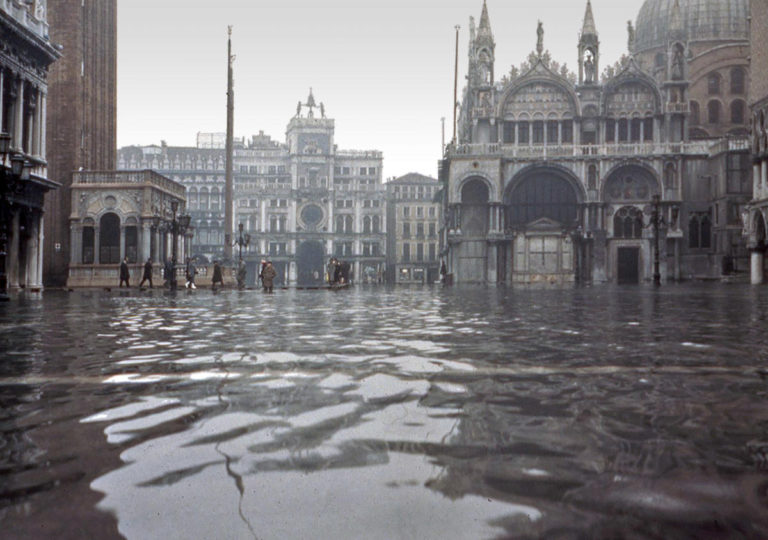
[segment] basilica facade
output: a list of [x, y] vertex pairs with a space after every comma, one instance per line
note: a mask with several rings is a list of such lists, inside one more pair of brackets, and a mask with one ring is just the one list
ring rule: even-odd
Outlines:
[[544, 26], [539, 22], [536, 47], [523, 64], [496, 78], [494, 39], [487, 4], [483, 4], [479, 25], [470, 20], [469, 68], [458, 121], [458, 140], [447, 146], [440, 173], [444, 186], [443, 256], [452, 282], [521, 283], [615, 282], [626, 283], [717, 277], [746, 270], [748, 260], [740, 215], [751, 194], [746, 115], [749, 41], [746, 24], [748, 0], [646, 0], [636, 22], [628, 27], [628, 54], [602, 71], [599, 35], [589, 0], [577, 44], [579, 69], [573, 74], [550, 57], [544, 46]]

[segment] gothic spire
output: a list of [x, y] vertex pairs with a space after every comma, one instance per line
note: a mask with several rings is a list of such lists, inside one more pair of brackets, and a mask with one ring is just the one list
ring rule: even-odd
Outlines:
[[597, 36], [597, 32], [590, 0], [587, 0], [586, 10], [583, 23], [582, 36], [592, 35]]
[[483, 5], [482, 11], [479, 24], [478, 33], [478, 38], [489, 38], [492, 43], [493, 41], [493, 36], [490, 23], [490, 19], [488, 13], [486, 1], [484, 0]]

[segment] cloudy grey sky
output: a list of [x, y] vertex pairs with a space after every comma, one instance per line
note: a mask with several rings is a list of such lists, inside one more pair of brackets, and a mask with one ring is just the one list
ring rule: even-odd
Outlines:
[[[336, 120], [336, 143], [342, 149], [383, 150], [385, 178], [415, 172], [435, 176], [441, 145], [441, 117], [446, 117], [446, 139], [451, 137], [455, 38], [454, 25], [460, 25], [459, 52], [460, 91], [466, 71], [469, 16], [479, 20], [483, 0], [208, 0], [120, 0], [118, 18], [118, 145], [159, 144], [194, 146], [197, 131], [226, 131], [226, 50], [227, 26], [232, 24], [235, 61], [235, 136], [249, 136], [262, 130], [281, 142], [299, 100], [305, 101], [311, 86], [317, 101], [323, 101], [328, 116]], [[587, 0], [487, 0], [496, 46], [496, 78], [522, 62], [535, 47], [537, 19], [544, 23], [545, 45], [556, 60], [575, 71], [578, 39]], [[641, 2], [634, 0], [592, 0], [601, 45], [601, 68], [615, 62], [627, 48], [626, 21], [636, 18]]]

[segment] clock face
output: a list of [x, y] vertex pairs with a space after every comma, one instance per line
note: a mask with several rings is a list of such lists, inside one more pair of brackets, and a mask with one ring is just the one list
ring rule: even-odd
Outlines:
[[315, 229], [321, 222], [324, 216], [323, 210], [317, 205], [313, 204], [309, 204], [302, 209], [300, 216], [306, 227], [310, 229]]

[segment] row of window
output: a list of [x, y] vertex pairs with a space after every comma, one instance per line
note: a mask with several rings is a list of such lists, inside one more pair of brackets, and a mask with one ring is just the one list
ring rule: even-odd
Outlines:
[[[730, 70], [730, 92], [733, 94], [744, 94], [746, 87], [746, 73], [744, 69], [740, 67], [735, 67]], [[711, 72], [707, 78], [708, 95], [720, 95], [722, 91], [723, 76], [716, 72]]]
[[[425, 207], [421, 206], [411, 207], [409, 206], [402, 206], [402, 218], [408, 218], [412, 216], [412, 215], [418, 218], [425, 217]], [[433, 218], [437, 217], [437, 211], [436, 206], [429, 206], [427, 213], [428, 217]], [[415, 210], [412, 213], [412, 208]]]
[[437, 243], [402, 243], [401, 260], [403, 262], [419, 262], [428, 261], [432, 262], [436, 261], [437, 251]]
[[[412, 230], [411, 223], [402, 223], [402, 237], [407, 239], [411, 237], [411, 232]], [[416, 223], [415, 232], [416, 238], [423, 238], [425, 235], [425, 223]], [[427, 224], [428, 225], [427, 229], [429, 237], [435, 237], [437, 228], [436, 223], [432, 222]]]
[[429, 200], [431, 201], [436, 192], [437, 188], [433, 186], [404, 186], [394, 186], [394, 199], [406, 199], [415, 198]]
[[272, 175], [277, 174], [282, 174], [286, 173], [286, 166], [282, 165], [239, 165], [239, 171], [244, 174], [268, 174]]
[[[730, 109], [730, 122], [733, 124], [744, 124], [746, 115], [746, 104], [744, 100], [738, 99], [731, 102]], [[707, 105], [707, 123], [712, 124], [717, 124], [721, 122], [722, 114], [722, 103], [718, 100], [710, 100]], [[700, 124], [701, 120], [700, 108], [699, 103], [695, 101], [690, 101], [690, 122], [695, 125]]]
[[[351, 167], [334, 167], [334, 176], [348, 176], [353, 174]], [[375, 176], [377, 173], [377, 167], [360, 167], [358, 170], [360, 176]]]
[[503, 142], [509, 144], [517, 143], [518, 144], [548, 144], [573, 143], [573, 120], [559, 121], [555, 120], [549, 121], [540, 120], [531, 122], [527, 121], [521, 121], [517, 122], [507, 121], [503, 122]]

